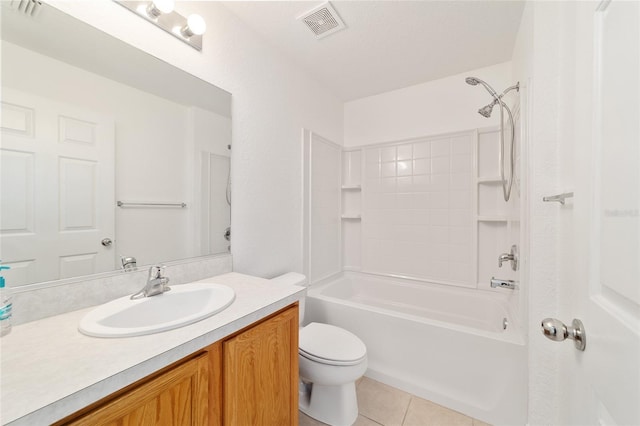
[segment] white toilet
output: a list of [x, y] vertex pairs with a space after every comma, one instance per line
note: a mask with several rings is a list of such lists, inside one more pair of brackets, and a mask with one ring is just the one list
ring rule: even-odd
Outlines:
[[[350, 426], [357, 420], [358, 410], [355, 387], [355, 381], [363, 375], [367, 367], [366, 347], [360, 339], [350, 332], [339, 327], [320, 323], [311, 323], [299, 330], [299, 360], [300, 384], [299, 407], [302, 412], [315, 419], [333, 426]], [[274, 278], [270, 281], [278, 284], [306, 286], [306, 279], [304, 275], [292, 272]], [[302, 325], [304, 316], [304, 298], [300, 303], [300, 325]]]

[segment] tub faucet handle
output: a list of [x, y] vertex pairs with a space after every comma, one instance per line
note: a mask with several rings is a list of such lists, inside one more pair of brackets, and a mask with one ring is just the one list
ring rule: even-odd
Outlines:
[[518, 268], [518, 249], [517, 245], [512, 245], [510, 253], [503, 253], [499, 255], [498, 260], [498, 267], [502, 267], [503, 262], [510, 261], [512, 270], [516, 271]]

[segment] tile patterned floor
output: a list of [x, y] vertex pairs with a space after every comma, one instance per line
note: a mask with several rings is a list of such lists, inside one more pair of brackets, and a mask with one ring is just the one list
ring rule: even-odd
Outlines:
[[[444, 407], [366, 377], [358, 382], [356, 387], [359, 410], [359, 416], [354, 426], [490, 426], [485, 423]], [[323, 426], [324, 424], [300, 413], [299, 426]]]

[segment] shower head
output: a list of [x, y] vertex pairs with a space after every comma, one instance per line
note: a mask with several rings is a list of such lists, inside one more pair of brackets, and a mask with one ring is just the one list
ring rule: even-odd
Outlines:
[[480, 79], [475, 77], [467, 77], [465, 80], [466, 83], [474, 86], [479, 84], [483, 85], [488, 92], [496, 99], [498, 98], [498, 95], [496, 91], [490, 86], [487, 83]]
[[467, 84], [475, 86], [476, 85], [480, 82], [479, 81], [477, 78], [473, 77], [467, 77], [465, 80]]
[[491, 115], [493, 107], [495, 104], [495, 102], [493, 102], [483, 107], [478, 110], [478, 113], [486, 118], [489, 118]]

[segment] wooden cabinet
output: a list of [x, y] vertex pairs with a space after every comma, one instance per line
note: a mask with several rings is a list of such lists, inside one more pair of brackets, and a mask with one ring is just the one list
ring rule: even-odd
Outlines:
[[54, 425], [79, 425], [140, 426], [153, 425], [182, 426], [263, 425], [294, 426], [298, 424], [298, 306], [295, 304], [139, 381], [62, 420]]
[[119, 395], [112, 397], [100, 406], [73, 420], [63, 422], [62, 424], [77, 426], [83, 425], [90, 426], [99, 425], [128, 426], [151, 425], [204, 425], [209, 424], [209, 401], [210, 361], [206, 352], [196, 357], [168, 370], [163, 370], [162, 374], [150, 379]]
[[294, 307], [228, 339], [223, 342], [223, 425], [263, 425], [294, 426], [298, 424], [298, 309]]

